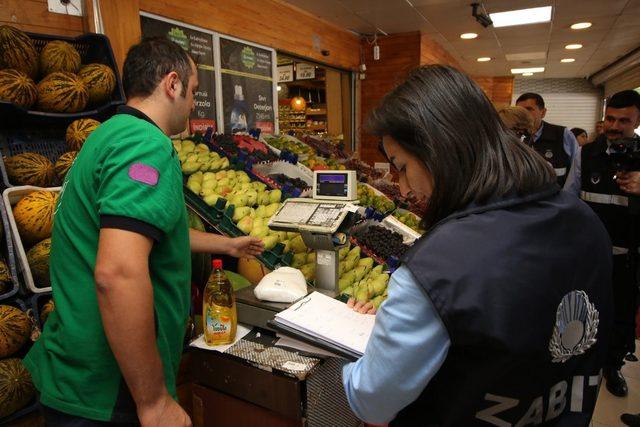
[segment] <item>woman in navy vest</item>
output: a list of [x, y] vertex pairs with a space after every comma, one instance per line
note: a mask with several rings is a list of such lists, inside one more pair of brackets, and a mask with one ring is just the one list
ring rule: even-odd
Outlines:
[[[405, 256], [402, 266], [392, 275], [387, 299], [380, 307], [373, 332], [363, 358], [344, 367], [343, 382], [351, 408], [363, 420], [373, 424], [429, 426], [522, 426], [527, 425], [588, 426], [595, 404], [612, 316], [610, 243], [603, 225], [588, 207], [573, 196], [559, 190], [552, 168], [531, 148], [521, 143], [504, 125], [482, 90], [466, 75], [450, 67], [433, 65], [419, 68], [387, 96], [370, 118], [370, 129], [382, 138], [382, 149], [399, 175], [401, 191], [430, 199], [422, 220], [426, 232]], [[370, 306], [356, 305], [355, 310], [370, 312]]]

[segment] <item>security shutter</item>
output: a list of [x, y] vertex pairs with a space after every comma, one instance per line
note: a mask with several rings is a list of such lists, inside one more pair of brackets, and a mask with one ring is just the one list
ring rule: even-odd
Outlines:
[[608, 97], [622, 90], [635, 89], [640, 87], [640, 65], [637, 66], [622, 73], [617, 76], [612, 78], [605, 82], [605, 96]]

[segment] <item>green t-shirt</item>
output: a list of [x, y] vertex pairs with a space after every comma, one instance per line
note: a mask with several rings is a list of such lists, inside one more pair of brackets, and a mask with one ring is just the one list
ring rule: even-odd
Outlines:
[[148, 261], [154, 293], [157, 347], [163, 363], [167, 389], [175, 397], [175, 380], [180, 359], [190, 303], [190, 256], [188, 224], [182, 187], [182, 176], [179, 161], [169, 138], [145, 116], [137, 112], [138, 117], [130, 114], [118, 114], [103, 124], [90, 135], [66, 177], [55, 215], [52, 240], [50, 273], [56, 309], [49, 317], [41, 337], [34, 345], [25, 360], [44, 405], [69, 414], [102, 421], [125, 421], [135, 419], [135, 406], [104, 333], [97, 301], [94, 277], [100, 227], [106, 227], [136, 231], [154, 238], [154, 244]]

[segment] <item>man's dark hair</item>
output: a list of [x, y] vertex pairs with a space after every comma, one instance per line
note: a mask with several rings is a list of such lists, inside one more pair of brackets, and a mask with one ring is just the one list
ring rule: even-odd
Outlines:
[[123, 86], [126, 98], [150, 96], [164, 77], [172, 71], [177, 72], [183, 87], [181, 96], [185, 96], [192, 70], [188, 53], [177, 44], [163, 37], [152, 37], [143, 40], [129, 49], [123, 68]]
[[535, 192], [553, 184], [556, 179], [552, 169], [542, 157], [520, 141], [501, 121], [495, 109], [482, 90], [466, 75], [451, 67], [439, 65], [428, 65], [412, 71], [406, 80], [385, 96], [381, 104], [370, 116], [368, 126], [373, 133], [379, 136], [390, 136], [404, 148], [422, 161], [433, 178], [434, 188], [423, 217], [423, 225], [427, 229], [454, 212], [463, 208], [473, 202], [483, 204], [490, 200], [514, 192], [521, 195]]
[[535, 100], [535, 102], [539, 109], [543, 109], [545, 108], [545, 104], [544, 99], [540, 95], [536, 93], [529, 92], [521, 95], [520, 95], [516, 101], [516, 104], [522, 101], [526, 101], [531, 99]]
[[584, 133], [585, 134], [587, 133], [586, 130], [582, 129], [583, 128], [579, 128], [575, 127], [577, 128], [572, 128], [571, 131], [576, 138], [580, 135]]
[[625, 91], [618, 92], [611, 96], [606, 104], [607, 107], [614, 108], [625, 108], [634, 106], [640, 111], [640, 93], [634, 90], [623, 90]]

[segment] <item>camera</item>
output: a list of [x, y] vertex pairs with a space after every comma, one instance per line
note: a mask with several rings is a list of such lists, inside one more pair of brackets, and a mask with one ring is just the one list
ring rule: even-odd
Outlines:
[[616, 172], [621, 171], [640, 171], [640, 138], [636, 137], [631, 137], [629, 138], [621, 138], [610, 141], [610, 149], [609, 158], [611, 170]]
[[486, 28], [492, 25], [493, 23], [490, 17], [485, 13], [481, 11], [478, 11], [479, 7], [481, 7], [481, 3], [473, 3], [471, 4], [472, 10], [472, 15], [476, 20], [479, 23], [484, 27]]

